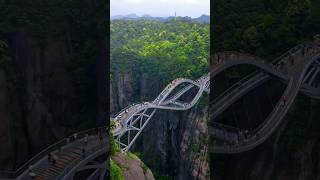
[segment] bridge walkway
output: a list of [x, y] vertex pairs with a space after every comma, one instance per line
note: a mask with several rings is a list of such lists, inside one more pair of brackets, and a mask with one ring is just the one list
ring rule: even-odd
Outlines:
[[[71, 168], [78, 162], [81, 162], [85, 157], [94, 152], [102, 148], [107, 145], [108, 141], [106, 132], [101, 132], [102, 140], [98, 134], [92, 134], [85, 138], [80, 138], [61, 147], [51, 153], [51, 157], [57, 157], [56, 162], [54, 163], [48, 161], [48, 155], [44, 156], [41, 160], [30, 166], [29, 169], [19, 176], [17, 179], [24, 180], [30, 180], [34, 179], [39, 180], [50, 180], [61, 179], [68, 171]], [[36, 176], [31, 178], [31, 174]], [[86, 141], [87, 138], [87, 144]]]

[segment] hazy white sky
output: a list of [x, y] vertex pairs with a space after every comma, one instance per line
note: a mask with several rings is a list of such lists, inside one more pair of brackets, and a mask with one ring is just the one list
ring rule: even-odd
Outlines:
[[140, 16], [146, 14], [153, 16], [165, 17], [170, 16], [174, 16], [175, 11], [178, 16], [183, 16], [198, 17], [203, 14], [210, 15], [210, 0], [110, 0], [110, 10], [111, 16], [120, 15], [126, 15], [132, 13], [134, 13]]

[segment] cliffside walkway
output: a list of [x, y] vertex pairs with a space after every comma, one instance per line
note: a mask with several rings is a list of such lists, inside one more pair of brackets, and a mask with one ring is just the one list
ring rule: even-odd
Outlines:
[[[299, 91], [313, 98], [319, 99], [320, 95], [320, 88], [317, 78], [320, 71], [319, 62], [320, 55], [319, 40], [316, 40], [308, 45], [299, 45], [291, 49], [270, 63], [265, 62], [259, 58], [231, 52], [217, 53], [212, 64], [211, 78], [215, 78], [219, 74], [232, 67], [243, 64], [252, 65], [258, 69], [233, 85], [218, 96], [213, 99], [210, 105], [210, 120], [211, 126], [209, 132], [213, 140], [210, 146], [210, 152], [217, 153], [240, 153], [252, 149], [265, 141], [276, 129], [281, 122], [292, 105]], [[215, 122], [216, 118], [237, 100], [248, 93], [253, 89], [269, 79], [272, 76], [276, 77], [288, 85], [282, 96], [287, 98], [285, 105], [281, 98], [276, 105], [266, 119], [255, 130], [246, 132], [246, 130], [240, 129]]]
[[[76, 173], [85, 169], [91, 169], [92, 173], [88, 175], [88, 179], [103, 179], [106, 174], [107, 162], [100, 163], [94, 159], [107, 153], [107, 148], [109, 147], [107, 137], [107, 131], [106, 127], [99, 127], [76, 133], [48, 147], [36, 155], [17, 170], [15, 171], [4, 171], [0, 172], [0, 179], [7, 179], [30, 180], [34, 179], [41, 180], [56, 180], [73, 179]], [[56, 157], [55, 162], [49, 162], [48, 157], [49, 153], [53, 159]]]
[[[210, 72], [195, 81], [189, 79], [181, 78], [176, 79], [169, 84], [152, 102], [145, 102], [138, 104], [134, 104], [127, 107], [114, 116], [113, 120], [116, 126], [112, 131], [114, 137], [116, 141], [119, 145], [122, 151], [128, 151], [155, 113], [157, 109], [173, 110], [182, 111], [187, 110], [194, 106], [199, 100], [203, 93], [204, 92], [209, 93], [210, 81]], [[191, 101], [186, 102], [179, 99], [188, 92], [193, 90], [195, 87], [197, 91]], [[179, 87], [184, 86], [181, 88]]]

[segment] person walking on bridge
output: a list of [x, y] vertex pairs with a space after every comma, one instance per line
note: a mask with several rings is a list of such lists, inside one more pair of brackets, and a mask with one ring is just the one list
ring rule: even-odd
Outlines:
[[101, 131], [99, 131], [99, 136], [98, 134], [99, 137], [100, 145], [102, 145], [103, 137]]
[[31, 164], [29, 167], [29, 175], [31, 178], [32, 179], [36, 179], [36, 175], [34, 171], [33, 172], [33, 167]]
[[47, 159], [49, 164], [52, 163], [52, 156], [50, 152], [47, 156]]
[[88, 139], [88, 134], [86, 134], [84, 138], [84, 142], [86, 148], [87, 147]]
[[290, 62], [293, 67], [294, 64], [294, 59], [292, 53], [290, 53], [289, 58]]
[[286, 104], [287, 98], [286, 96], [282, 96], [283, 106], [283, 108]]
[[249, 135], [249, 131], [247, 130], [245, 130], [244, 133], [244, 137], [247, 139]]
[[75, 133], [73, 134], [74, 140], [74, 142], [77, 138], [77, 133]]
[[52, 161], [53, 165], [55, 165], [59, 158], [58, 157], [56, 154], [53, 154], [52, 157]]
[[59, 157], [61, 155], [62, 147], [59, 147], [57, 153]]
[[86, 156], [86, 152], [85, 148], [82, 148], [82, 157], [85, 158]]
[[99, 132], [98, 128], [95, 128], [95, 129], [96, 134], [100, 133]]

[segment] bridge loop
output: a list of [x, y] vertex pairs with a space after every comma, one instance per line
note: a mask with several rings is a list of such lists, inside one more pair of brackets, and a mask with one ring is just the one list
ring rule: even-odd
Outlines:
[[[210, 152], [217, 153], [240, 153], [254, 148], [265, 141], [275, 130], [282, 121], [289, 108], [290, 108], [299, 90], [312, 97], [319, 96], [320, 89], [316, 86], [314, 82], [320, 71], [318, 60], [320, 56], [319, 42], [313, 42], [306, 45], [299, 45], [291, 49], [273, 61], [269, 64], [256, 57], [253, 58], [239, 53], [232, 54], [231, 52], [221, 53], [216, 53], [213, 60], [213, 71], [210, 73], [212, 78], [229, 68], [242, 64], [249, 64], [257, 67], [260, 69], [251, 73], [237, 82], [212, 100], [210, 104], [210, 115], [211, 135], [213, 144], [210, 144]], [[244, 130], [239, 130], [235, 127], [230, 127], [220, 123], [215, 122], [216, 117], [224, 111], [237, 100], [270, 78], [270, 75], [280, 78], [282, 82], [288, 83], [282, 97], [287, 97], [286, 103], [283, 99], [279, 100], [273, 110], [261, 124], [252, 131], [248, 131], [242, 143], [239, 143], [239, 138]]]
[[[199, 100], [203, 93], [204, 92], [209, 93], [210, 79], [210, 72], [195, 81], [188, 79], [183, 78], [179, 78], [174, 80], [168, 85], [162, 91], [153, 101], [149, 102], [145, 102], [138, 104], [132, 105], [122, 110], [115, 116], [113, 120], [116, 125], [115, 129], [112, 130], [113, 136], [123, 152], [129, 151], [131, 147], [145, 127], [152, 118], [155, 113], [157, 109], [173, 110], [182, 111], [187, 110], [194, 106]], [[183, 95], [191, 91], [195, 87], [197, 91], [190, 102], [186, 102], [179, 100]], [[177, 87], [182, 84], [188, 84], [175, 93], [174, 93]]]

